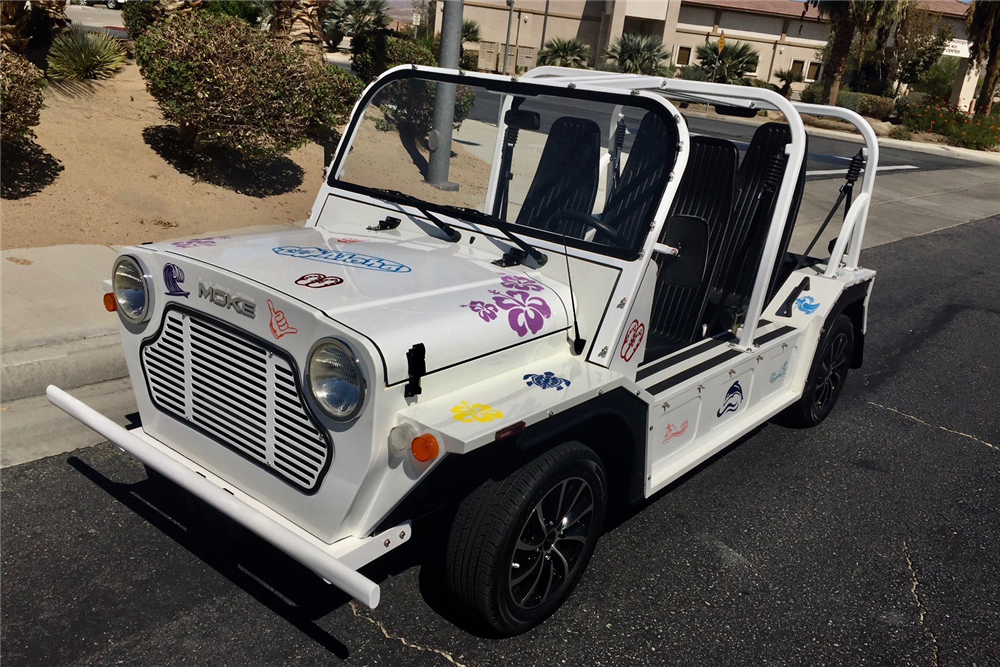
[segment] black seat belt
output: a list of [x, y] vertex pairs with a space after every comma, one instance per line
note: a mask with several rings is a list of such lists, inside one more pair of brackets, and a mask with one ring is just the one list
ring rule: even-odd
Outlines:
[[614, 151], [612, 156], [611, 169], [612, 178], [610, 187], [606, 199], [609, 200], [618, 187], [621, 178], [620, 167], [621, 158], [626, 132], [625, 118], [623, 116], [618, 122], [615, 130], [613, 147]]
[[844, 221], [851, 206], [854, 185], [860, 176], [866, 162], [863, 149], [861, 149], [852, 159], [847, 172], [845, 183], [841, 186], [838, 198], [818, 231], [805, 251], [801, 255], [792, 272], [793, 273], [802, 267], [807, 259], [810, 252], [823, 234], [842, 202], [846, 202], [844, 210]]

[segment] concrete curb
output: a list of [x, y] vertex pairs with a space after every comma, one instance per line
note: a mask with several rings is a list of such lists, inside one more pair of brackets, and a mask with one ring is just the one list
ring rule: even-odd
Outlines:
[[48, 384], [55, 384], [67, 390], [89, 385], [127, 377], [128, 371], [119, 338], [117, 333], [15, 350], [4, 353], [0, 374], [0, 383], [3, 389], [2, 399], [4, 403], [43, 394]]

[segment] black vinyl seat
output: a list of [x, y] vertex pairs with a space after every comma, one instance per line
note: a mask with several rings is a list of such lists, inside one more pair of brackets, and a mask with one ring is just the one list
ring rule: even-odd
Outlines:
[[[709, 293], [710, 334], [728, 329], [738, 322], [750, 299], [776, 202], [776, 196], [787, 165], [786, 145], [792, 140], [789, 125], [772, 122], [760, 126], [755, 132], [740, 166], [736, 179], [736, 197], [730, 221], [720, 241], [717, 271]], [[801, 198], [805, 172], [803, 164], [793, 203], [782, 239], [783, 246], [787, 247]], [[785, 254], [782, 248], [778, 260]]]
[[570, 211], [590, 216], [597, 197], [600, 168], [600, 152], [601, 132], [597, 123], [588, 119], [564, 116], [554, 120], [549, 132], [535, 173], [515, 222], [517, 224], [582, 238], [588, 228], [582, 223], [565, 216], [553, 217], [557, 211]]
[[[615, 230], [622, 242], [630, 249], [640, 240], [645, 238], [645, 234], [640, 234], [641, 229], [647, 229], [666, 186], [675, 161], [678, 132], [675, 124], [665, 122], [656, 112], [646, 112], [634, 137], [632, 147], [616, 189], [610, 194], [601, 220]], [[603, 235], [599, 230], [595, 239], [602, 239]]]
[[[678, 258], [655, 253], [658, 270], [650, 318], [650, 334], [645, 357], [647, 361], [664, 356], [684, 347], [700, 338], [709, 286], [717, 268], [721, 243], [727, 228], [735, 194], [735, 185], [739, 156], [736, 146], [730, 141], [704, 136], [692, 137], [688, 162], [659, 241], [681, 250]], [[707, 257], [703, 274], [688, 258]]]

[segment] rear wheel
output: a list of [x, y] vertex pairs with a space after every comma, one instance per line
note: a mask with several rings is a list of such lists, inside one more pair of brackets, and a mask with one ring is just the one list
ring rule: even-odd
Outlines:
[[107, 8], [113, 10], [117, 8], [119, 3], [115, 0], [107, 0], [105, 4], [106, 4]]
[[832, 410], [845, 384], [854, 350], [854, 329], [850, 318], [841, 313], [825, 331], [816, 352], [804, 392], [800, 400], [788, 408], [775, 419], [778, 423], [799, 428], [811, 427], [817, 425], [825, 419]]
[[446, 557], [446, 571], [452, 594], [485, 625], [501, 635], [511, 635], [526, 631], [548, 618], [571, 593], [589, 562], [601, 531], [607, 504], [607, 481], [600, 460], [593, 451], [580, 443], [573, 442], [561, 445], [544, 453], [502, 479], [486, 481], [461, 503], [451, 530]]

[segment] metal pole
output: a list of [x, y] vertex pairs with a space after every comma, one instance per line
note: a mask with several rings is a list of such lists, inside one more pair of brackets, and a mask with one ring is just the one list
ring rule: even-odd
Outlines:
[[545, 37], [546, 33], [547, 23], [549, 12], [550, 0], [546, 0], [544, 12], [541, 39], [541, 43], [540, 48], [545, 49]]
[[509, 13], [504, 55], [502, 74], [507, 76], [508, 60], [508, 56], [510, 43], [511, 33], [514, 11], [514, 4], [515, 0], [506, 0], [509, 8]]
[[[434, 128], [428, 136], [430, 155], [426, 180], [430, 184], [443, 190], [458, 190], [458, 185], [448, 181], [449, 174], [456, 93], [456, 84], [440, 82], [436, 84], [434, 116]], [[442, 39], [439, 62], [441, 67], [451, 69], [459, 69], [463, 16], [463, 7], [462, 0], [444, 0], [441, 37]]]

